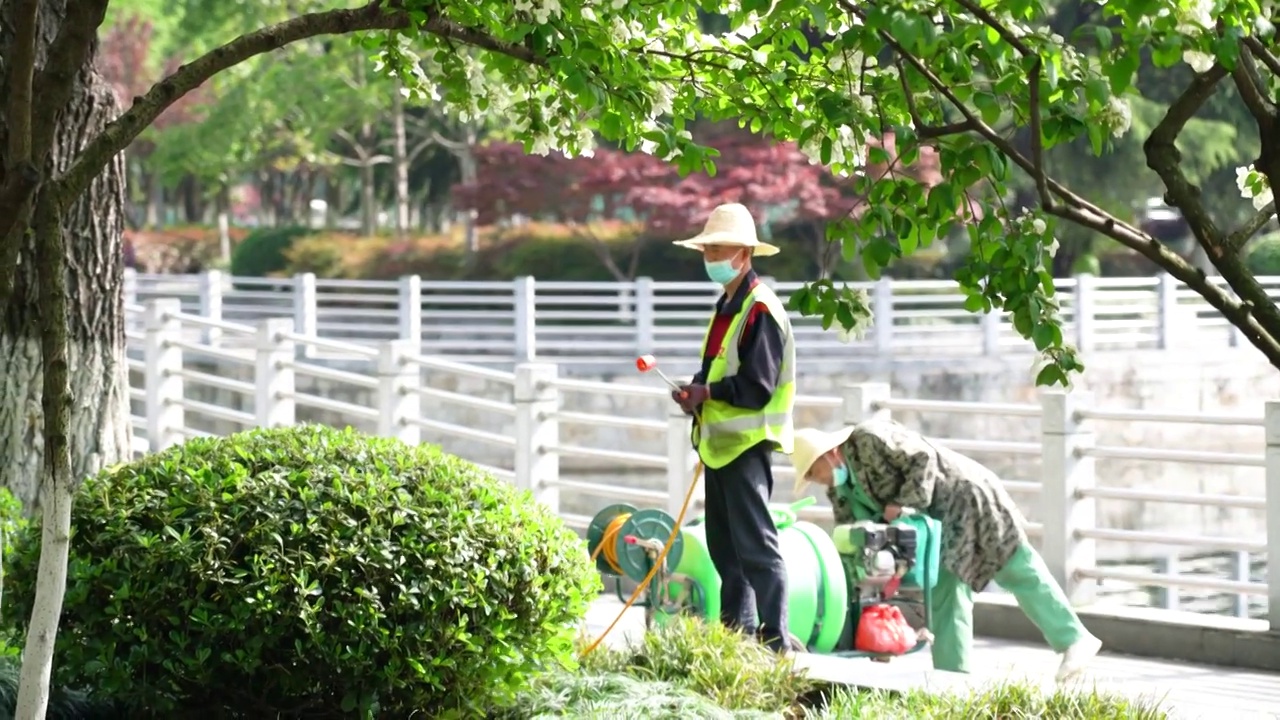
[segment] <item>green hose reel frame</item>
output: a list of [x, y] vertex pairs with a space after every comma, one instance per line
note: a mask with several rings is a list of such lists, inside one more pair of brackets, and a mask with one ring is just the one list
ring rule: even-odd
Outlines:
[[[624, 577], [638, 583], [645, 580], [653, 566], [651, 554], [641, 543], [631, 544], [625, 540], [629, 536], [641, 541], [656, 541], [660, 544], [666, 544], [675, 526], [675, 519], [665, 512], [657, 509], [639, 509], [623, 502], [605, 507], [594, 516], [587, 529], [588, 552], [596, 556], [596, 568], [604, 575], [616, 578], [615, 590], [619, 598], [625, 601], [621, 581]], [[619, 567], [611, 567], [603, 551], [596, 555], [597, 549], [604, 542], [607, 529], [619, 516], [629, 515], [614, 539], [614, 553]], [[645, 600], [638, 602], [639, 606], [648, 607], [656, 600], [661, 601], [668, 574], [659, 572], [650, 580]], [[676, 532], [664, 561], [667, 568], [677, 568], [683, 555], [684, 542], [683, 534]]]

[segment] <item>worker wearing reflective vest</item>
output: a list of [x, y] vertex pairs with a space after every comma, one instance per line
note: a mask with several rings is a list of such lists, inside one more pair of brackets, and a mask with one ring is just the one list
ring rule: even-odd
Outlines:
[[787, 626], [786, 568], [779, 548], [778, 531], [768, 507], [773, 488], [772, 452], [792, 452], [795, 385], [795, 348], [790, 322], [782, 302], [752, 269], [752, 257], [776, 254], [778, 247], [758, 241], [754, 220], [744, 205], [730, 204], [715, 208], [699, 236], [676, 244], [702, 252], [709, 279], [725, 287], [704, 339], [701, 371], [671, 396], [687, 414], [696, 416], [692, 438], [704, 466], [706, 535], [709, 554], [721, 581], [720, 618], [725, 625], [759, 637], [764, 644], [780, 653], [793, 649]]

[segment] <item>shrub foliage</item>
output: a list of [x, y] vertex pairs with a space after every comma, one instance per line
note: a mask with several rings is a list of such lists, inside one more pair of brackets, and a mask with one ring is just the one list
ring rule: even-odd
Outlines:
[[312, 232], [305, 227], [291, 226], [275, 228], [261, 228], [250, 233], [235, 247], [230, 260], [230, 270], [233, 276], [258, 277], [266, 277], [278, 274], [287, 269], [288, 265], [286, 254], [295, 241]]
[[[599, 581], [576, 534], [530, 496], [437, 449], [317, 426], [299, 426], [197, 440], [109, 470], [86, 482], [75, 505], [68, 586], [56, 658], [58, 681], [125, 701], [139, 716], [279, 718], [474, 716], [509, 700], [533, 672], [572, 662], [575, 634]], [[38, 522], [15, 542], [6, 590], [8, 620], [26, 622], [34, 593], [39, 536]]]

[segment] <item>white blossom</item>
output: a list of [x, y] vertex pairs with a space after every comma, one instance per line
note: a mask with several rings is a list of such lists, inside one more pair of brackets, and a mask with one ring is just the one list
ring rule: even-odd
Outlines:
[[1046, 245], [1045, 249], [1050, 258], [1056, 257], [1056, 255], [1060, 248], [1060, 243], [1056, 237], [1051, 240], [1051, 242]]
[[1215, 58], [1209, 54], [1196, 50], [1185, 50], [1183, 53], [1183, 60], [1197, 73], [1203, 73], [1211, 69], [1215, 62]]
[[[831, 139], [831, 148], [830, 165], [842, 167], [839, 175], [848, 177], [851, 169], [865, 164], [866, 151], [865, 140], [861, 133], [847, 124], [836, 129], [836, 136]], [[806, 155], [812, 165], [822, 164], [822, 148], [826, 135], [819, 133], [800, 146], [801, 152]]]
[[1214, 0], [1180, 0], [1175, 6], [1175, 16], [1178, 21], [1178, 32], [1189, 37], [1196, 37], [1215, 26], [1214, 15]]
[[1038, 235], [1043, 235], [1048, 227], [1046, 223], [1042, 218], [1034, 217], [1031, 223], [1033, 232]]
[[1102, 125], [1108, 129], [1114, 137], [1122, 137], [1130, 129], [1132, 122], [1131, 108], [1126, 100], [1113, 96], [1108, 99], [1106, 106], [1101, 110], [1097, 119]]
[[1236, 171], [1236, 183], [1242, 197], [1251, 200], [1255, 210], [1261, 210], [1273, 201], [1274, 196], [1267, 177], [1261, 173], [1252, 164], [1245, 167], [1239, 167]]

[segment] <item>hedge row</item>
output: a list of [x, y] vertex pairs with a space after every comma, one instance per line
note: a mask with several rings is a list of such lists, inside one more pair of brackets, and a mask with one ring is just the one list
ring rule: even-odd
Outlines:
[[[229, 270], [239, 276], [275, 276], [309, 272], [325, 278], [390, 279], [415, 274], [429, 280], [505, 280], [524, 275], [562, 281], [609, 281], [617, 279], [605, 257], [626, 276], [672, 281], [705, 279], [701, 265], [689, 251], [672, 245], [669, 238], [646, 238], [637, 227], [616, 224], [594, 229], [589, 236], [570, 226], [555, 224], [529, 224], [516, 229], [485, 228], [479, 233], [477, 252], [468, 254], [460, 232], [396, 239], [388, 236], [360, 237], [352, 234], [291, 227], [260, 229], [238, 237]], [[173, 232], [129, 233], [138, 268], [145, 272], [195, 272], [220, 266], [216, 232], [199, 233], [187, 227]], [[772, 239], [785, 248], [783, 253], [756, 261], [759, 271], [783, 281], [811, 280], [819, 272], [813, 241], [784, 236]], [[940, 244], [894, 263], [889, 274], [898, 279], [950, 279], [959, 259]], [[1154, 267], [1138, 255], [1119, 248], [1099, 258], [1103, 276], [1151, 275]], [[856, 279], [857, 268], [841, 261], [834, 272], [839, 279]]]

